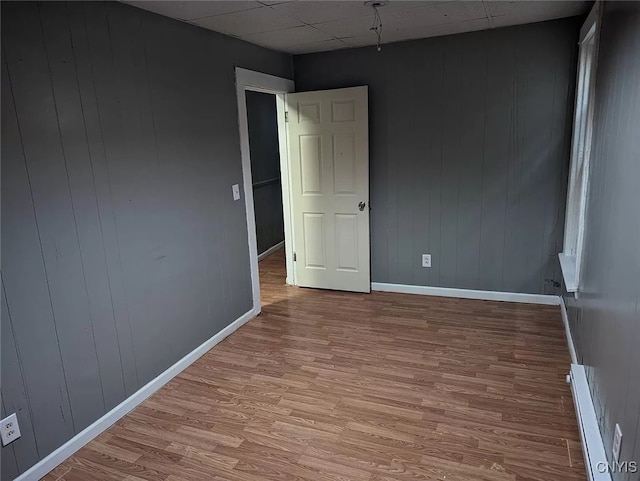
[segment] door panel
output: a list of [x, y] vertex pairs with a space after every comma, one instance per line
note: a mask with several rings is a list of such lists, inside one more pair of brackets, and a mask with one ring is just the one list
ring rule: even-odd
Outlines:
[[326, 257], [325, 246], [323, 242], [318, 242], [315, 240], [326, 238], [324, 223], [324, 214], [316, 213], [305, 213], [303, 215], [303, 229], [304, 251], [305, 268], [318, 269], [326, 269]]
[[341, 271], [348, 271], [357, 272], [359, 268], [358, 261], [358, 222], [356, 214], [335, 214], [336, 235], [337, 269]]
[[355, 136], [350, 134], [348, 135], [333, 135], [333, 160], [334, 182], [334, 194], [346, 194], [357, 195], [356, 180], [356, 159]]
[[301, 178], [302, 192], [304, 195], [313, 194], [322, 194], [322, 158], [321, 137], [318, 135], [304, 135], [299, 137], [300, 149], [299, 157], [301, 164]]
[[287, 94], [288, 121], [287, 125], [290, 150], [293, 224], [296, 259], [295, 268], [297, 285], [311, 287], [364, 292], [370, 292], [369, 184], [368, 119], [367, 87]]

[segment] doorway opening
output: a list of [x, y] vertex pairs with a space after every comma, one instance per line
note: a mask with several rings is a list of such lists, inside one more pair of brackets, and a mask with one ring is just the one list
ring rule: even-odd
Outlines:
[[253, 301], [253, 314], [258, 315], [261, 311], [260, 283], [258, 261], [285, 245], [286, 277], [287, 284], [295, 284], [293, 264], [293, 247], [291, 227], [291, 216], [288, 147], [285, 119], [286, 102], [285, 95], [294, 91], [294, 81], [236, 67], [236, 89], [238, 106], [240, 141], [247, 222]]
[[[277, 234], [280, 218], [274, 219], [282, 210], [287, 284], [304, 287], [369, 293], [371, 289], [370, 247], [368, 112], [368, 86], [294, 93], [293, 81], [264, 74], [236, 68], [236, 79], [243, 174], [253, 297], [253, 315], [261, 312], [260, 284], [258, 262], [259, 256], [278, 246]], [[280, 186], [281, 203], [263, 205], [269, 198], [272, 203], [278, 194]], [[263, 173], [260, 163], [265, 159], [269, 164]], [[276, 161], [277, 156], [280, 161], [280, 175], [278, 180]], [[274, 133], [277, 129], [277, 149]], [[275, 97], [275, 121], [273, 106]]]
[[284, 246], [284, 217], [282, 203], [282, 197], [276, 102], [275, 95], [263, 92], [247, 90], [245, 94], [246, 99], [254, 208], [257, 242], [258, 262]]

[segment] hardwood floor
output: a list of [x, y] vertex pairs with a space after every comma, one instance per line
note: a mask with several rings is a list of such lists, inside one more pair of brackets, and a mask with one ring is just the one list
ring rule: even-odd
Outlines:
[[350, 480], [543, 481], [586, 480], [570, 387], [564, 382], [570, 361], [558, 307], [381, 293], [356, 294], [285, 287], [284, 258], [280, 251], [260, 263], [263, 313], [223, 341], [123, 419], [50, 473], [45, 480], [249, 480]]

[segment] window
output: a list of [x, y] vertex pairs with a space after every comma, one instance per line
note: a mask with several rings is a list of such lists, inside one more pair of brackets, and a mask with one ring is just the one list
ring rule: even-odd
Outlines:
[[597, 1], [580, 31], [580, 40], [577, 85], [571, 156], [571, 162], [567, 201], [563, 252], [559, 256], [562, 271], [567, 291], [577, 293], [580, 286], [580, 276], [583, 259], [583, 250], [589, 178], [589, 167], [591, 151], [594, 109], [594, 97], [599, 31], [602, 3]]

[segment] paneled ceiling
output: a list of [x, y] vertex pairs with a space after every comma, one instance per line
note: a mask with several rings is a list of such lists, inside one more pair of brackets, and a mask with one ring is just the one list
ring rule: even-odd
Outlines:
[[[377, 37], [371, 29], [375, 18], [372, 8], [357, 0], [336, 1], [328, 0], [313, 1], [305, 0], [284, 1], [272, 0], [234, 0], [230, 1], [126, 1], [125, 3], [231, 36], [275, 50], [292, 54], [298, 54], [372, 45], [376, 45]], [[591, 1], [491, 1], [487, 0], [463, 1], [390, 0], [379, 10], [383, 26], [382, 42], [387, 43], [543, 21], [584, 14]]]

